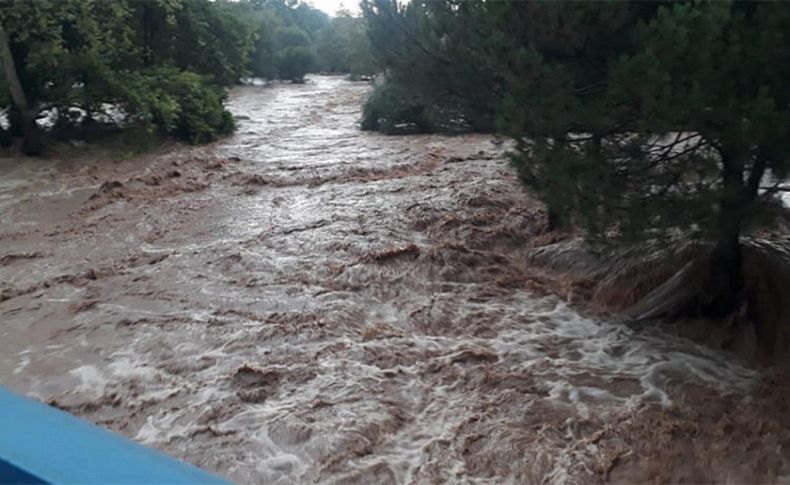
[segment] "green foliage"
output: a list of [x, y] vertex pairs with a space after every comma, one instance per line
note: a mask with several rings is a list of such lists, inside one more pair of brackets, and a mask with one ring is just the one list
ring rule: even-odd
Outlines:
[[125, 85], [124, 100], [122, 105], [129, 115], [149, 129], [173, 135], [182, 140], [193, 144], [210, 142], [220, 136], [231, 133], [235, 127], [231, 114], [225, 110], [223, 104], [225, 97], [222, 89], [207, 82], [206, 78], [194, 73], [171, 68], [157, 68], [128, 75], [131, 81]]
[[275, 32], [281, 27], [281, 20], [277, 15], [272, 12], [267, 11], [265, 12], [254, 12], [253, 14], [257, 18], [258, 28], [256, 35], [255, 48], [250, 60], [250, 70], [253, 76], [265, 79], [277, 79], [277, 52], [278, 48], [275, 36]]
[[346, 12], [341, 12], [319, 33], [318, 42], [318, 57], [321, 70], [336, 73], [348, 73], [355, 79], [365, 76], [371, 76], [376, 73], [378, 69], [371, 50], [364, 19], [352, 17]]
[[327, 23], [329, 19], [328, 15], [321, 11], [313, 7], [308, 3], [302, 0], [249, 0], [258, 10], [272, 12], [280, 19], [284, 25], [293, 26], [306, 33], [310, 37], [311, 43], [315, 40], [318, 33]]
[[248, 17], [241, 15], [239, 4], [225, 0], [127, 0], [131, 7], [135, 31], [135, 44], [141, 50], [140, 67], [167, 65], [209, 76], [218, 84], [231, 85], [247, 74], [248, 60], [254, 48], [255, 36], [255, 26]]
[[328, 15], [321, 11], [312, 7], [308, 3], [300, 2], [296, 7], [291, 9], [288, 13], [291, 21], [303, 31], [307, 33], [313, 42], [316, 38], [319, 31], [328, 23], [329, 19]]
[[[499, 129], [517, 140], [517, 149], [512, 158], [525, 182], [548, 203], [553, 222], [572, 223], [586, 226], [592, 235], [603, 235], [611, 226], [607, 215], [625, 207], [618, 198], [626, 197], [628, 189], [617, 176], [618, 170], [604, 163], [611, 159], [625, 161], [617, 148], [636, 150], [644, 138], [631, 132], [630, 106], [613, 104], [608, 97], [608, 69], [627, 47], [631, 29], [645, 12], [645, 6], [632, 3], [554, 5], [550, 3], [526, 2], [522, 4], [495, 4], [491, 11], [497, 30], [511, 31], [511, 35], [496, 37], [496, 64], [502, 78], [502, 92], [497, 105]], [[627, 220], [645, 220], [633, 211], [626, 209], [617, 216], [619, 234], [638, 234]]]
[[17, 69], [28, 100], [32, 104], [47, 104], [53, 107], [81, 106], [90, 109], [112, 94], [108, 92], [113, 80], [114, 73], [112, 67], [129, 60], [133, 48], [129, 38], [131, 30], [128, 25], [129, 11], [126, 4], [119, 2], [105, 2], [94, 0], [66, 0], [59, 2], [30, 2], [22, 0], [15, 0], [3, 6], [0, 12], [2, 23], [9, 35]]
[[426, 107], [421, 103], [410, 97], [401, 86], [389, 84], [376, 86], [373, 92], [364, 105], [361, 127], [364, 130], [373, 130], [388, 134], [400, 134], [426, 132], [429, 128], [425, 114]]
[[387, 83], [397, 86], [403, 91], [419, 97], [425, 106], [441, 105], [434, 113], [439, 118], [435, 126], [465, 126], [474, 131], [491, 131], [494, 121], [494, 95], [496, 82], [495, 71], [490, 68], [493, 62], [488, 36], [490, 19], [487, 13], [488, 2], [453, 2], [449, 1], [400, 3], [393, 0], [364, 0], [362, 6], [367, 23], [371, 48], [377, 64], [385, 69]]
[[324, 28], [328, 21], [326, 14], [306, 4], [284, 0], [247, 0], [236, 3], [236, 7], [241, 16], [250, 20], [256, 26], [254, 48], [250, 58], [250, 71], [254, 76], [266, 79], [281, 79], [302, 81], [305, 74], [318, 68], [315, 59], [316, 41], [319, 31]]
[[277, 30], [275, 35], [278, 47], [281, 49], [285, 49], [293, 47], [309, 47], [311, 43], [310, 39], [306, 33], [297, 26], [289, 26]]
[[373, 92], [367, 100], [363, 108], [363, 116], [360, 123], [363, 130], [379, 131], [386, 134], [437, 133], [459, 133], [471, 131], [471, 127], [465, 123], [462, 107], [451, 105], [447, 101], [439, 102], [414, 94], [401, 84], [388, 82], [376, 85]]
[[313, 70], [315, 65], [315, 56], [310, 48], [305, 46], [297, 46], [283, 48], [278, 55], [278, 66], [279, 78], [284, 79], [291, 80], [298, 83], [304, 82], [304, 75]]
[[602, 6], [586, 4], [564, 9], [552, 4], [500, 4], [504, 27], [517, 32], [502, 43], [502, 66], [507, 66], [505, 95], [500, 108], [501, 127], [519, 141], [514, 159], [525, 181], [546, 198], [554, 211], [604, 237], [653, 238], [669, 231], [696, 231], [715, 240], [737, 244], [738, 235], [754, 221], [765, 221], [762, 209], [774, 194], [758, 190], [768, 170], [776, 176], [786, 174], [790, 132], [789, 97], [784, 81], [789, 73], [790, 47], [785, 34], [790, 28], [790, 15], [775, 4], [742, 4], [721, 2], [693, 4], [685, 3], [658, 7], [637, 3]]
[[[201, 0], [11, 0], [0, 5], [0, 20], [9, 38], [9, 45], [27, 101], [34, 114], [53, 108], [58, 116], [52, 131], [60, 138], [80, 138], [100, 120], [105, 123], [112, 120], [104, 112], [122, 107], [131, 118], [123, 121], [124, 126], [132, 120], [193, 143], [208, 141], [232, 130], [232, 119], [223, 106], [224, 95], [220, 86], [232, 84], [246, 74], [255, 39], [255, 26], [242, 14], [238, 2]], [[2, 104], [8, 108], [12, 102], [3, 88]], [[11, 116], [12, 125], [18, 124], [19, 116]], [[18, 126], [12, 126], [11, 132], [19, 132]]]

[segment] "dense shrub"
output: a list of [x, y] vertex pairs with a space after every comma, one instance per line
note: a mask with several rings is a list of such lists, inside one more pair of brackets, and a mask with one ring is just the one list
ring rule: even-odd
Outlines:
[[379, 131], [386, 134], [433, 133], [460, 133], [472, 131], [461, 108], [448, 103], [430, 103], [416, 97], [400, 84], [389, 81], [385, 81], [377, 85], [365, 104], [363, 110], [363, 115], [360, 123], [363, 130]]
[[[405, 131], [418, 132], [428, 131], [425, 116], [425, 106], [392, 84], [385, 83], [376, 85], [364, 106], [361, 127], [364, 130], [380, 131], [389, 134], [401, 133]], [[398, 131], [398, 127], [403, 128]]]
[[231, 133], [234, 128], [234, 121], [230, 113], [224, 108], [225, 93], [222, 89], [210, 83], [203, 77], [193, 73], [172, 68], [160, 68], [135, 74], [135, 82], [130, 83], [133, 87], [127, 90], [124, 107], [132, 119], [140, 122], [149, 129], [173, 135], [182, 140], [193, 144], [213, 141], [220, 136]]
[[279, 56], [278, 69], [280, 79], [289, 80], [300, 83], [304, 81], [304, 77], [307, 73], [312, 71], [316, 63], [315, 56], [309, 47], [300, 46], [289, 47], [282, 50]]

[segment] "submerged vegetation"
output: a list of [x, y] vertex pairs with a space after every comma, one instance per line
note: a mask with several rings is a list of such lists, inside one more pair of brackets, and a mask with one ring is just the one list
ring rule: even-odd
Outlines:
[[0, 142], [9, 146], [15, 137], [23, 137], [22, 152], [33, 156], [43, 151], [42, 122], [54, 137], [64, 140], [89, 138], [101, 130], [136, 125], [192, 143], [208, 142], [233, 131], [234, 121], [224, 107], [225, 89], [247, 77], [303, 82], [305, 74], [322, 70], [363, 75], [374, 73], [361, 19], [343, 15], [335, 19], [304, 3], [285, 0], [10, 0], [0, 5], [0, 52], [4, 60], [0, 101], [8, 122], [0, 132]]
[[362, 128], [391, 132], [408, 127], [421, 132], [444, 132], [460, 124], [470, 131], [498, 131], [516, 140], [511, 157], [523, 181], [547, 204], [550, 226], [582, 226], [591, 238], [606, 242], [656, 240], [681, 234], [712, 242], [706, 283], [673, 310], [715, 316], [729, 315], [740, 307], [744, 287], [740, 238], [748, 230], [770, 226], [782, 210], [777, 198], [790, 165], [790, 92], [786, 87], [790, 71], [790, 9], [781, 3], [727, 2], [672, 3], [632, 2], [607, 3], [439, 1], [402, 3], [389, 0], [364, 0], [363, 5], [374, 53], [387, 75], [366, 104]]

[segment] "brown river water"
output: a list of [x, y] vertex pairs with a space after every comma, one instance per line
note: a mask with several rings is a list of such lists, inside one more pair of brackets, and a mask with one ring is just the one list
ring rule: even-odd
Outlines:
[[53, 157], [47, 160], [2, 159], [0, 167], [0, 382], [239, 483], [413, 483], [790, 482], [790, 417], [785, 382], [768, 371], [749, 368], [733, 357], [655, 329], [646, 330], [580, 314], [566, 302], [533, 286], [526, 266], [527, 242], [541, 232], [541, 214], [509, 168], [501, 145], [486, 135], [388, 137], [359, 131], [356, 123], [369, 85], [330, 77], [312, 77], [306, 85], [246, 86], [233, 90], [229, 107], [240, 121], [237, 135], [204, 148], [171, 146], [137, 158]]

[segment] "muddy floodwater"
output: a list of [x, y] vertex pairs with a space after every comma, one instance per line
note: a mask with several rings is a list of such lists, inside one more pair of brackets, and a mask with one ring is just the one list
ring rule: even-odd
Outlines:
[[655, 481], [719, 482], [790, 481], [787, 395], [778, 377], [743, 365], [734, 357], [652, 329], [640, 329], [578, 313], [565, 301], [533, 287], [525, 257], [541, 226], [541, 212], [516, 179], [495, 139], [482, 135], [389, 137], [358, 131], [360, 105], [371, 86], [334, 77], [312, 77], [306, 85], [247, 86], [234, 89], [229, 104], [239, 123], [237, 135], [206, 147], [170, 147], [134, 159], [54, 157], [47, 160], [2, 159], [0, 173], [0, 383], [54, 405], [239, 483], [577, 483]]

